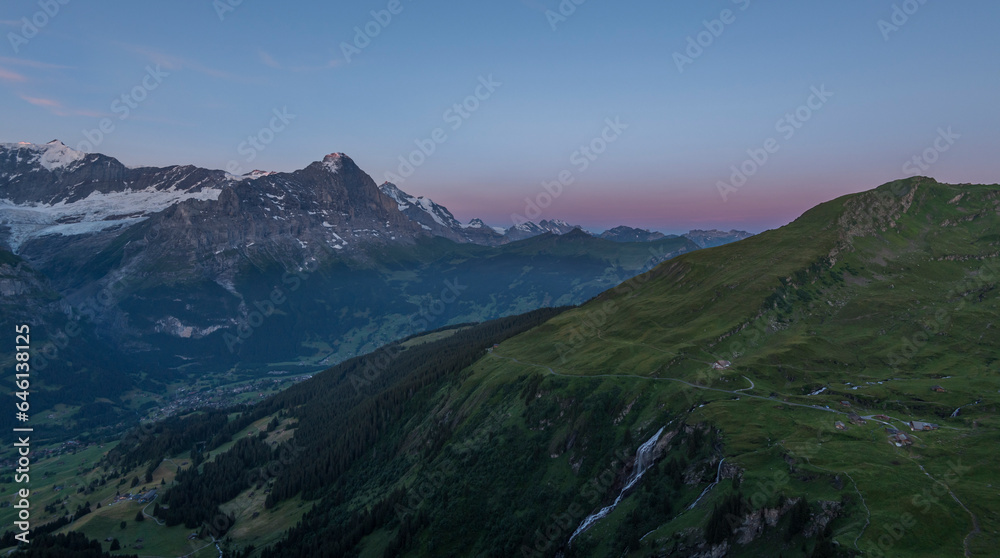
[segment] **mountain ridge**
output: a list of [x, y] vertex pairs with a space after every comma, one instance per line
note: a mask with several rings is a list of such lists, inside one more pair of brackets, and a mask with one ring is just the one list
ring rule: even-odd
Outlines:
[[[152, 215], [188, 200], [217, 201], [226, 189], [236, 189], [245, 184], [265, 184], [272, 199], [278, 199], [296, 181], [325, 181], [320, 171], [333, 171], [346, 163], [348, 172], [363, 182], [371, 179], [344, 153], [333, 153], [298, 170], [287, 173], [257, 170], [239, 176], [189, 165], [127, 167], [112, 157], [101, 154], [75, 151], [56, 140], [43, 145], [22, 142], [0, 144], [0, 225], [6, 225], [7, 233], [0, 238], [17, 254], [24, 244], [36, 238], [51, 235], [77, 235], [119, 230], [147, 219]], [[377, 187], [377, 194], [367, 182], [357, 200], [360, 207], [372, 204], [385, 210], [382, 215], [395, 225], [399, 225], [382, 194], [396, 202], [396, 210], [419, 225], [420, 231], [404, 226], [401, 231], [409, 235], [431, 234], [457, 241], [493, 246], [524, 239], [547, 231], [561, 233], [580, 227], [555, 219], [517, 224], [504, 228], [487, 226], [478, 218], [464, 225], [457, 221], [448, 209], [423, 196], [412, 196], [387, 181]], [[636, 236], [651, 241], [662, 237], [661, 232]], [[731, 230], [731, 241], [744, 238], [750, 234]], [[690, 236], [699, 246], [708, 247], [699, 237]], [[346, 228], [331, 227], [343, 238]], [[224, 203], [233, 204], [233, 198], [228, 195]]]

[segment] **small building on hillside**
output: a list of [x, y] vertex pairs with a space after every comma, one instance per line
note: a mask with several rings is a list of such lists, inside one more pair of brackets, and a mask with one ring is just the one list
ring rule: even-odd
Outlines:
[[931, 388], [932, 390], [933, 391], [941, 393], [945, 393], [946, 389], [939, 385], [936, 385]]
[[866, 424], [866, 420], [864, 419], [858, 414], [854, 412], [849, 412], [848, 417], [851, 422], [856, 425], [862, 425]]
[[912, 431], [926, 431], [935, 430], [940, 427], [936, 424], [918, 421], [910, 421], [909, 425]]
[[836, 421], [835, 424], [835, 428], [839, 430], [847, 430], [847, 428], [845, 424], [841, 421]]
[[912, 445], [913, 441], [906, 433], [901, 432], [897, 432], [890, 436], [890, 440], [898, 447], [902, 447]]
[[724, 370], [729, 368], [733, 364], [727, 360], [718, 360], [711, 365], [714, 370]]

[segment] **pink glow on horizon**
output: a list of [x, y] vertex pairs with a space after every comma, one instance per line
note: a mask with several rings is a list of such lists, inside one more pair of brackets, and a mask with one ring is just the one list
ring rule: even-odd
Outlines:
[[[516, 213], [536, 222], [546, 219], [560, 219], [595, 231], [622, 225], [672, 232], [683, 232], [691, 229], [734, 228], [758, 232], [787, 224], [812, 207], [843, 195], [873, 188], [882, 183], [867, 185], [862, 180], [846, 186], [844, 181], [829, 179], [777, 184], [750, 183], [724, 200], [713, 185], [673, 185], [669, 190], [653, 186], [635, 187], [614, 194], [615, 187], [592, 186], [584, 190], [567, 190], [539, 213], [530, 213], [525, 198], [531, 195], [530, 190], [518, 191], [488, 187], [444, 188], [422, 193], [448, 208], [463, 224], [473, 218], [481, 218], [490, 225], [508, 226], [512, 224], [511, 214]], [[534, 200], [541, 193], [540, 189], [534, 193]]]

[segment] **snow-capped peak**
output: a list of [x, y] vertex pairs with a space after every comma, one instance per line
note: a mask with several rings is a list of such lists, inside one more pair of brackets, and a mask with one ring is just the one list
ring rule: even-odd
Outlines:
[[389, 182], [385, 182], [379, 186], [379, 189], [386, 195], [395, 201], [398, 204], [400, 212], [406, 209], [415, 201], [415, 198], [409, 196], [403, 192], [395, 185]]
[[437, 224], [447, 228], [458, 229], [462, 227], [454, 218], [452, 214], [445, 208], [435, 203], [431, 199], [422, 196], [416, 197], [410, 195], [402, 191], [395, 185], [389, 182], [386, 182], [378, 186], [382, 193], [394, 200], [397, 203], [399, 211], [403, 212], [414, 206], [427, 214]]
[[67, 146], [58, 140], [53, 140], [43, 145], [41, 145], [24, 142], [0, 144], [0, 147], [8, 149], [27, 149], [38, 154], [36, 161], [47, 170], [52, 171], [69, 166], [85, 158], [87, 154], [83, 152], [75, 150]]
[[335, 174], [342, 168], [343, 163], [343, 159], [347, 157], [344, 153], [338, 153], [333, 153], [326, 155], [323, 159], [323, 165], [331, 172]]

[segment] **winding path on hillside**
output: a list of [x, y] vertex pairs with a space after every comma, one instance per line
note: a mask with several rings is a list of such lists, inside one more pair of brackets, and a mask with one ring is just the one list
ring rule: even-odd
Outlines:
[[970, 532], [963, 540], [963, 549], [965, 557], [971, 557], [970, 543], [972, 538], [981, 531], [979, 522], [976, 516], [955, 494], [946, 483], [935, 478], [926, 471], [922, 464], [918, 463], [911, 458], [924, 474], [935, 483], [944, 487], [952, 498], [957, 502], [962, 509], [970, 515], [973, 526]]
[[[816, 405], [811, 405], [782, 401], [775, 398], [749, 394], [742, 390], [727, 390], [694, 384], [677, 378], [644, 376], [632, 374], [566, 374], [557, 372], [549, 366], [521, 361], [515, 358], [502, 356], [491, 351], [490, 355], [497, 358], [511, 361], [526, 366], [538, 367], [546, 370], [552, 375], [561, 377], [581, 379], [588, 378], [633, 378], [652, 381], [668, 381], [682, 384], [697, 389], [717, 392], [758, 399], [781, 404], [817, 410], [847, 416], [845, 412]], [[752, 380], [751, 387], [746, 389], [754, 388]]]
[[[851, 480], [856, 492], [857, 493], [866, 512], [866, 518], [865, 523], [861, 530], [854, 540], [854, 545], [856, 549], [860, 551], [858, 542], [871, 523], [871, 512], [867, 504], [863, 494], [860, 490], [854, 478], [846, 471], [836, 471], [813, 464], [811, 460], [807, 457], [802, 457], [806, 462], [811, 467], [835, 474], [843, 474]], [[844, 528], [839, 529], [840, 533], [846, 531], [854, 527], [854, 523]], [[783, 441], [778, 443], [788, 451], [790, 455], [795, 455], [785, 445]]]

